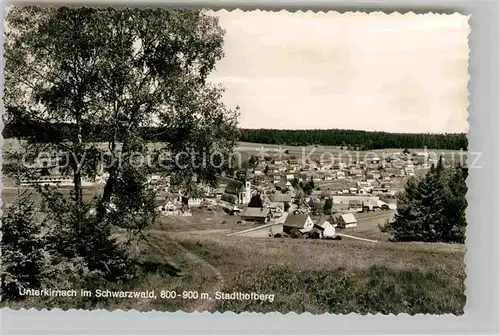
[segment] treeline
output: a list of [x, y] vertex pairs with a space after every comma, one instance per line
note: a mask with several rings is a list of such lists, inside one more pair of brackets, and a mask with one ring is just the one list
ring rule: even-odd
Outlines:
[[413, 179], [408, 181], [404, 192], [399, 195], [397, 203], [398, 211], [393, 221], [386, 224], [380, 228], [384, 232], [388, 232], [395, 241], [451, 242], [465, 243], [466, 217], [465, 213], [467, 206], [466, 194], [467, 190], [466, 179], [468, 175], [468, 169], [459, 165], [444, 169], [441, 158], [436, 167], [432, 167], [425, 176], [419, 179]]
[[[468, 146], [466, 134], [419, 134], [401, 133], [371, 132], [356, 130], [289, 130], [267, 129], [240, 129], [239, 141], [246, 142], [298, 146], [316, 145], [335, 146], [341, 146], [349, 149], [368, 150], [390, 148], [426, 148], [433, 149], [466, 150]], [[69, 124], [62, 124], [19, 123], [15, 124], [6, 124], [3, 133], [4, 138], [20, 137], [27, 138], [36, 134], [46, 134], [47, 141], [56, 138], [66, 138], [71, 139], [76, 136], [74, 127]], [[159, 127], [143, 127], [141, 131], [144, 137], [150, 141], [167, 142], [178, 139], [181, 134], [175, 134]], [[88, 124], [83, 127], [84, 136], [98, 142], [104, 140], [105, 129], [97, 125]]]
[[356, 130], [340, 130], [336, 129], [324, 130], [288, 130], [266, 129], [240, 129], [240, 133], [239, 140], [245, 142], [301, 146], [314, 145], [337, 146], [350, 147], [355, 149], [368, 150], [390, 148], [422, 148], [426, 147], [432, 149], [466, 150], [468, 145], [466, 134], [420, 134], [400, 133], [372, 132]]

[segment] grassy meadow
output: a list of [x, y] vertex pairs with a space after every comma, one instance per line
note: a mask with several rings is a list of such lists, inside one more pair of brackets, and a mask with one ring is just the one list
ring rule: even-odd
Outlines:
[[[41, 308], [46, 307], [93, 309], [97, 308], [171, 311], [193, 311], [197, 310], [245, 312], [250, 311], [266, 313], [276, 311], [282, 312], [341, 313], [430, 313], [435, 314], [446, 313], [461, 314], [465, 303], [464, 288], [465, 271], [463, 259], [465, 251], [462, 245], [410, 243], [368, 243], [348, 240], [336, 241], [310, 241], [272, 238], [256, 239], [184, 232], [170, 233], [154, 229], [139, 247], [143, 271], [139, 278], [127, 284], [96, 284], [95, 288], [115, 290], [155, 290], [158, 297], [154, 299], [142, 299], [52, 298], [48, 299], [28, 298], [30, 306]], [[214, 291], [275, 294], [273, 303], [254, 301], [216, 300], [163, 299], [158, 296], [161, 290], [182, 292], [187, 291], [196, 291], [214, 296]], [[28, 306], [25, 300], [21, 307]], [[15, 303], [8, 305], [15, 309]]]

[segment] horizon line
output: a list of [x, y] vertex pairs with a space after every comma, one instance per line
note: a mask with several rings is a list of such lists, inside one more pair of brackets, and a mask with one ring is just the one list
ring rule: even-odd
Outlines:
[[468, 131], [460, 132], [444, 132], [440, 133], [434, 132], [397, 132], [393, 131], [373, 130], [354, 129], [346, 128], [311, 128], [307, 129], [303, 128], [274, 128], [252, 127], [238, 127], [239, 129], [248, 130], [258, 130], [281, 131], [353, 131], [371, 133], [382, 133], [408, 135], [410, 134], [413, 135], [467, 135]]

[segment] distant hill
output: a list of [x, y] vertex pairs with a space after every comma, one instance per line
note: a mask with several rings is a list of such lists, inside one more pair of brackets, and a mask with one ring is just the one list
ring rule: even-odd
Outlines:
[[[291, 130], [269, 129], [240, 129], [239, 141], [256, 143], [298, 146], [317, 145], [350, 147], [356, 149], [368, 150], [390, 148], [422, 148], [426, 147], [430, 149], [467, 150], [468, 144], [466, 134], [428, 134], [375, 132], [356, 130], [331, 129], [327, 130]], [[28, 125], [6, 124], [3, 133], [4, 138], [20, 137], [27, 138], [37, 134], [43, 134], [42, 140], [46, 141], [57, 138], [72, 138], [74, 134], [74, 127], [69, 124], [41, 124], [33, 123]], [[180, 134], [170, 134], [159, 128], [143, 128], [144, 135], [152, 141], [167, 142], [179, 138]], [[84, 133], [91, 137], [97, 142], [104, 140], [99, 136], [105, 133], [98, 125], [86, 125], [83, 129]]]
[[426, 147], [432, 149], [466, 150], [468, 146], [466, 134], [423, 134], [375, 132], [356, 130], [343, 130], [339, 129], [317, 130], [290, 130], [268, 129], [241, 129], [240, 137], [240, 141], [258, 143], [303, 146], [312, 145], [339, 146], [359, 148], [367, 150], [390, 148], [422, 148]]

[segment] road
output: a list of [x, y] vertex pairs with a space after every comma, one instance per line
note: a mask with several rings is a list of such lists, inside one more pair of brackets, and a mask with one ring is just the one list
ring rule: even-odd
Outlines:
[[[289, 213], [287, 212], [280, 217], [275, 219], [272, 219], [269, 223], [256, 227], [237, 232], [235, 232], [225, 235], [227, 236], [231, 236], [242, 235], [253, 232], [257, 231], [264, 230], [271, 227], [281, 225], [284, 223]], [[267, 230], [265, 231], [268, 232]]]

